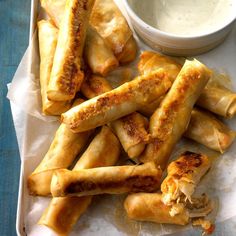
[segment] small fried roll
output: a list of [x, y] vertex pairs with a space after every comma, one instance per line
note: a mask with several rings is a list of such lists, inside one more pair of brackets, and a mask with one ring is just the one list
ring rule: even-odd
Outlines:
[[160, 168], [155, 166], [154, 162], [150, 162], [142, 165], [106, 167], [100, 167], [91, 169], [75, 171], [71, 171], [64, 169], [59, 170], [54, 173], [51, 184], [51, 192], [54, 197], [72, 196], [74, 195], [81, 196], [90, 195], [94, 195], [106, 193], [111, 194], [120, 194], [130, 192], [153, 192], [159, 188], [162, 172]]
[[171, 207], [172, 206], [165, 205], [162, 201], [162, 197], [161, 193], [134, 193], [136, 194], [131, 194], [125, 199], [124, 206], [125, 209], [129, 218], [133, 220], [142, 221], [149, 221], [157, 223], [175, 224], [180, 225], [184, 225], [188, 224], [190, 219], [189, 216], [188, 211], [182, 207], [182, 211], [178, 214], [173, 216], [170, 215]]
[[70, 100], [74, 98], [76, 92], [79, 90], [83, 80], [83, 73], [81, 70], [81, 63], [82, 55], [86, 33], [87, 28], [90, 15], [94, 2], [94, 0], [67, 0], [64, 15], [59, 30], [58, 41], [54, 58], [52, 70], [47, 92], [48, 99], [55, 101], [65, 101]]
[[[58, 129], [48, 151], [41, 162], [34, 171], [28, 178], [27, 183], [30, 194], [34, 195], [38, 195], [45, 196], [50, 195], [50, 185], [53, 172], [57, 169], [69, 167], [73, 162], [76, 157], [86, 144], [92, 132], [90, 131], [74, 134], [65, 124], [61, 124]], [[80, 99], [75, 101], [75, 104], [78, 104], [84, 100]]]
[[163, 202], [168, 205], [174, 202], [178, 202], [182, 195], [186, 198], [191, 202], [191, 197], [193, 194], [197, 185], [204, 174], [209, 170], [210, 166], [210, 162], [207, 156], [202, 154], [199, 154], [187, 151], [181, 155], [178, 159], [170, 163], [167, 169], [167, 176], [164, 180], [161, 185], [162, 197]]
[[143, 151], [145, 147], [145, 145], [149, 140], [149, 135], [147, 131], [148, 126], [148, 122], [146, 118], [140, 114], [136, 112], [121, 118], [115, 121], [111, 122], [111, 126], [115, 131], [115, 132], [119, 139], [125, 151], [131, 159], [139, 156]]
[[108, 45], [112, 50], [115, 55], [121, 53], [126, 44], [130, 38], [132, 34], [132, 32], [129, 27], [124, 17], [117, 6], [116, 5], [113, 0], [96, 0], [90, 19], [90, 23], [105, 40]]
[[[44, 212], [38, 223], [49, 227], [59, 234], [69, 234], [73, 227], [80, 217], [87, 209], [92, 199], [92, 196], [88, 196], [80, 197], [72, 196], [74, 197], [53, 198], [50, 203], [48, 207]], [[97, 167], [114, 165], [118, 159], [120, 152], [120, 146], [119, 142], [116, 137], [107, 126], [103, 126], [100, 132], [92, 141], [87, 149], [81, 157], [77, 162], [73, 170], [77, 170]]]
[[216, 151], [218, 151], [222, 153], [226, 151], [230, 146], [233, 142], [235, 138], [236, 132], [232, 130], [228, 127], [221, 121], [214, 116], [214, 115], [209, 112], [204, 111], [196, 108], [194, 108], [191, 114], [191, 119], [187, 129], [185, 133], [184, 132], [184, 136], [204, 145], [205, 146]]
[[44, 20], [42, 20], [38, 22], [38, 35], [39, 41], [40, 63], [40, 81], [42, 101], [42, 112], [46, 115], [59, 115], [64, 112], [68, 110], [71, 106], [71, 102], [57, 102], [48, 100], [47, 95], [47, 89], [53, 64], [53, 60], [56, 48], [58, 35], [58, 31], [57, 28], [48, 21]]
[[106, 44], [103, 38], [99, 35], [95, 29], [90, 26], [87, 32], [84, 53], [85, 58], [89, 66], [94, 74], [99, 74], [103, 76], [105, 76], [110, 72], [116, 68], [118, 67], [119, 63], [112, 51]]
[[164, 170], [167, 164], [172, 151], [178, 141], [186, 130], [191, 116], [192, 109], [202, 90], [203, 90], [211, 75], [211, 71], [203, 64], [196, 60], [190, 61], [186, 60], [184, 65], [173, 84], [171, 88], [159, 107], [150, 118], [150, 133], [153, 140], [147, 146], [144, 153], [139, 159], [143, 162], [153, 161]]
[[88, 130], [97, 127], [124, 116], [129, 114], [135, 111], [140, 107], [152, 102], [164, 94], [165, 94], [171, 85], [171, 83], [168, 77], [164, 71], [160, 69], [160, 70], [154, 72], [147, 75], [138, 77], [135, 79], [122, 85], [115, 89], [93, 98], [87, 101], [82, 104], [71, 109], [65, 113], [61, 115], [62, 122], [66, 124], [75, 132], [80, 132]]

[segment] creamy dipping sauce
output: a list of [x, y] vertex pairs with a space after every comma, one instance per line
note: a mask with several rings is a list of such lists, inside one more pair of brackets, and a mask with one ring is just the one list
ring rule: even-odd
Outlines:
[[138, 16], [144, 21], [148, 24], [160, 30], [165, 32], [183, 36], [193, 36], [212, 32], [224, 26], [228, 22], [230, 22], [235, 16], [236, 6], [236, 0], [144, 0], [146, 1], [138, 0], [128, 0], [131, 7]]

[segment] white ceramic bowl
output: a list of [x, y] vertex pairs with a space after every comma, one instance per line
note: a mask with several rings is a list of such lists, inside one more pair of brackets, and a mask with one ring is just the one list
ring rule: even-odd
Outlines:
[[212, 49], [221, 43], [226, 37], [233, 27], [234, 23], [236, 19], [236, 9], [235, 11], [235, 15], [233, 19], [229, 22], [228, 22], [222, 27], [211, 33], [194, 36], [187, 37], [183, 36], [179, 36], [172, 34], [164, 32], [153, 27], [144, 22], [134, 11], [130, 5], [128, 0], [123, 0], [124, 5], [129, 16], [132, 24], [135, 30], [145, 43], [154, 49], [156, 49], [164, 53], [172, 55], [186, 56], [200, 54], [204, 52], [208, 51]]

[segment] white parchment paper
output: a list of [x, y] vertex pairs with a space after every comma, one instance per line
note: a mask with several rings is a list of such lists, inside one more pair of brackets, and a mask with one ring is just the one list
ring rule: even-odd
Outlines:
[[[48, 149], [59, 124], [56, 117], [47, 117], [41, 114], [41, 101], [39, 83], [39, 63], [37, 33], [35, 33], [30, 45], [22, 59], [11, 84], [7, 95], [11, 102], [12, 111], [21, 157], [22, 163], [24, 170], [22, 195], [20, 212], [18, 213], [18, 217], [25, 228], [27, 235], [37, 236], [40, 235], [54, 235], [56, 234], [46, 227], [37, 225], [37, 222], [49, 202], [51, 198], [33, 197], [29, 196], [27, 190], [25, 182], [26, 178], [35, 168], [44, 156]], [[105, 195], [94, 197], [93, 203], [79, 221], [70, 235], [105, 235], [162, 235], [179, 232], [190, 228], [149, 223], [139, 223], [131, 221], [127, 218], [123, 209], [123, 201], [126, 196], [112, 196]], [[198, 189], [199, 192], [207, 192], [211, 197], [219, 199], [219, 208], [216, 218], [217, 222], [221, 222], [236, 216], [236, 142], [231, 146], [230, 150], [223, 155], [220, 155], [190, 141], [184, 141], [184, 145], [180, 143], [173, 156], [175, 156], [185, 150], [200, 151], [205, 152], [213, 159], [213, 165], [210, 171], [203, 179]], [[222, 45], [215, 49], [205, 54], [196, 57], [210, 67], [215, 68], [231, 75], [234, 89], [236, 88], [236, 68], [235, 64], [236, 58], [236, 25], [232, 32]], [[119, 69], [108, 78], [117, 82], [116, 86], [120, 83], [118, 79], [124, 69]], [[136, 34], [135, 36], [141, 50], [150, 49], [140, 41]], [[236, 120], [235, 118], [227, 122], [231, 128], [236, 129]], [[189, 235], [188, 231], [181, 233], [184, 235]], [[118, 0], [120, 6], [123, 12], [122, 6]], [[229, 221], [234, 222], [235, 218]]]

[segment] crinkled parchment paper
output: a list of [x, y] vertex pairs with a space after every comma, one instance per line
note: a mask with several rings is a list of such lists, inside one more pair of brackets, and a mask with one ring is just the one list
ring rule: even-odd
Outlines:
[[[29, 197], [25, 182], [28, 175], [32, 172], [43, 157], [48, 149], [58, 125], [58, 118], [52, 117], [47, 117], [41, 114], [41, 103], [39, 83], [39, 65], [37, 33], [35, 33], [31, 43], [24, 56], [9, 87], [8, 97], [11, 102], [12, 111], [21, 157], [22, 164], [24, 168], [22, 195], [18, 215], [18, 219], [25, 228], [27, 235], [55, 235], [52, 231], [43, 226], [37, 225], [37, 222], [50, 200], [50, 198], [35, 197]], [[98, 236], [113, 235], [161, 235], [179, 232], [178, 235], [189, 235], [188, 231], [191, 227], [181, 227], [177, 226], [148, 223], [140, 223], [131, 221], [127, 218], [123, 209], [123, 201], [126, 196], [113, 196], [103, 195], [94, 197], [92, 204], [76, 225], [71, 235], [94, 235]], [[198, 189], [199, 192], [205, 192], [214, 198], [218, 199], [219, 203], [218, 213], [216, 217], [217, 223], [230, 219], [224, 224], [231, 225], [236, 221], [236, 192], [236, 141], [224, 155], [220, 155], [203, 147], [193, 142], [184, 140], [173, 153], [174, 157], [186, 149], [194, 151], [199, 151], [207, 153], [213, 161], [213, 165], [210, 171], [203, 179]], [[211, 67], [227, 73], [231, 75], [234, 89], [236, 89], [236, 26], [224, 43], [217, 48], [207, 53], [197, 57], [200, 60]], [[127, 80], [127, 74], [134, 75], [136, 70], [125, 68], [116, 70], [109, 78], [115, 87], [124, 80]], [[140, 41], [136, 35], [135, 36], [141, 50], [150, 49]], [[231, 128], [236, 129], [236, 118], [227, 122]], [[123, 11], [120, 1], [118, 1], [122, 11]]]

